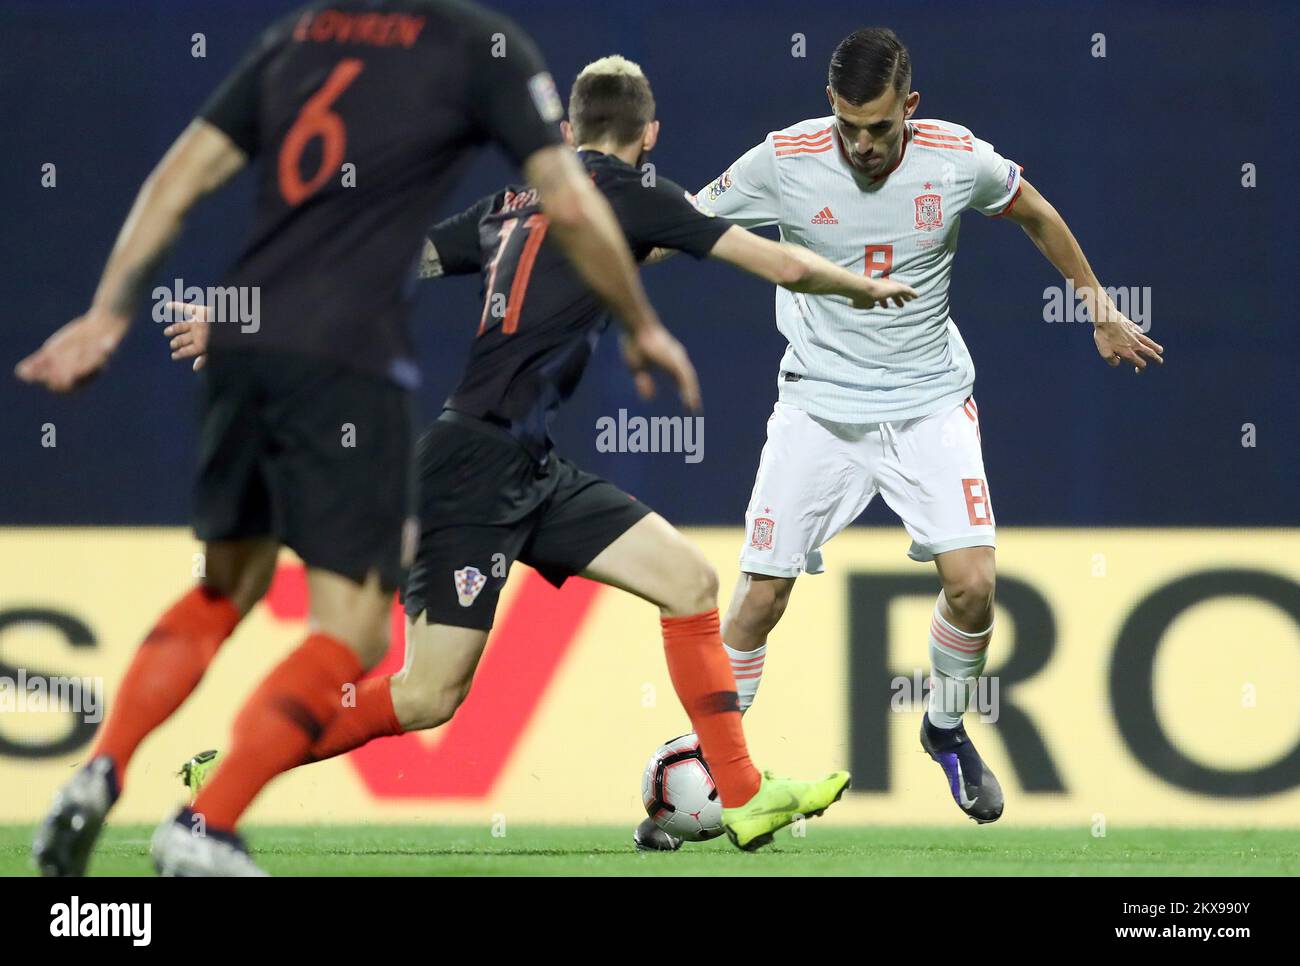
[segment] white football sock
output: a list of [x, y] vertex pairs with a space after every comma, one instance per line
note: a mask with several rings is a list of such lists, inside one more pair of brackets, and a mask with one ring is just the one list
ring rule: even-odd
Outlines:
[[723, 643], [730, 662], [736, 682], [739, 707], [742, 714], [752, 705], [762, 677], [766, 651], [766, 645], [761, 645], [753, 651], [744, 651], [735, 649]]
[[[955, 728], [960, 724], [964, 711], [971, 706], [978, 680], [986, 662], [988, 645], [993, 628], [992, 624], [984, 631], [972, 634], [957, 629], [942, 616], [937, 601], [930, 628], [929, 645], [932, 684], [929, 696], [928, 711], [929, 720], [934, 726], [945, 729]], [[944, 599], [941, 591], [939, 600]]]

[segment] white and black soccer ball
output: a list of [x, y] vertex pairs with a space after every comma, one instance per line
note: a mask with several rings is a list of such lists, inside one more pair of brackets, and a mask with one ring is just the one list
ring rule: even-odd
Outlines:
[[672, 739], [659, 747], [651, 756], [644, 771], [642, 785], [643, 802], [648, 814], [662, 830], [685, 841], [703, 841], [722, 835], [722, 807], [713, 778], [701, 751], [697, 735], [693, 733]]

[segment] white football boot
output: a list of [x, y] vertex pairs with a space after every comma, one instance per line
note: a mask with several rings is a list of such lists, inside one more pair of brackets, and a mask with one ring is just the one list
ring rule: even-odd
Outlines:
[[102, 756], [93, 759], [73, 775], [56, 794], [50, 809], [35, 832], [32, 850], [34, 864], [42, 876], [84, 876], [92, 850], [116, 796], [116, 787], [113, 766], [109, 758]]
[[251, 858], [241, 839], [236, 836], [213, 832], [198, 833], [192, 824], [193, 814], [189, 809], [182, 809], [176, 816], [163, 822], [154, 833], [151, 844], [151, 854], [158, 874], [165, 877], [264, 877], [268, 874], [258, 867]]

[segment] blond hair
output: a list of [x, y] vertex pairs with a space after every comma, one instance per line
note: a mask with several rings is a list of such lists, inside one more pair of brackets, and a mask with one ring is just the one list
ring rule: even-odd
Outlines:
[[569, 118], [578, 144], [592, 144], [610, 141], [623, 145], [640, 139], [646, 125], [655, 119], [655, 103], [649, 83], [639, 65], [619, 55], [609, 55], [589, 63], [578, 75], [571, 90], [569, 106]]

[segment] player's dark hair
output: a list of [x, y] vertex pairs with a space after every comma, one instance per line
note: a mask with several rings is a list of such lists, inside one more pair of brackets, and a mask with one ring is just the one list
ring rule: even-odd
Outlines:
[[878, 98], [889, 88], [896, 92], [909, 91], [911, 83], [911, 62], [908, 50], [891, 29], [880, 27], [858, 29], [843, 39], [832, 54], [828, 74], [828, 83], [833, 92], [851, 104], [860, 105]]
[[649, 82], [638, 69], [634, 72], [593, 70], [588, 68], [575, 79], [569, 100], [569, 118], [577, 144], [600, 142], [610, 140], [622, 145], [639, 139], [646, 125], [655, 119], [656, 106]]

